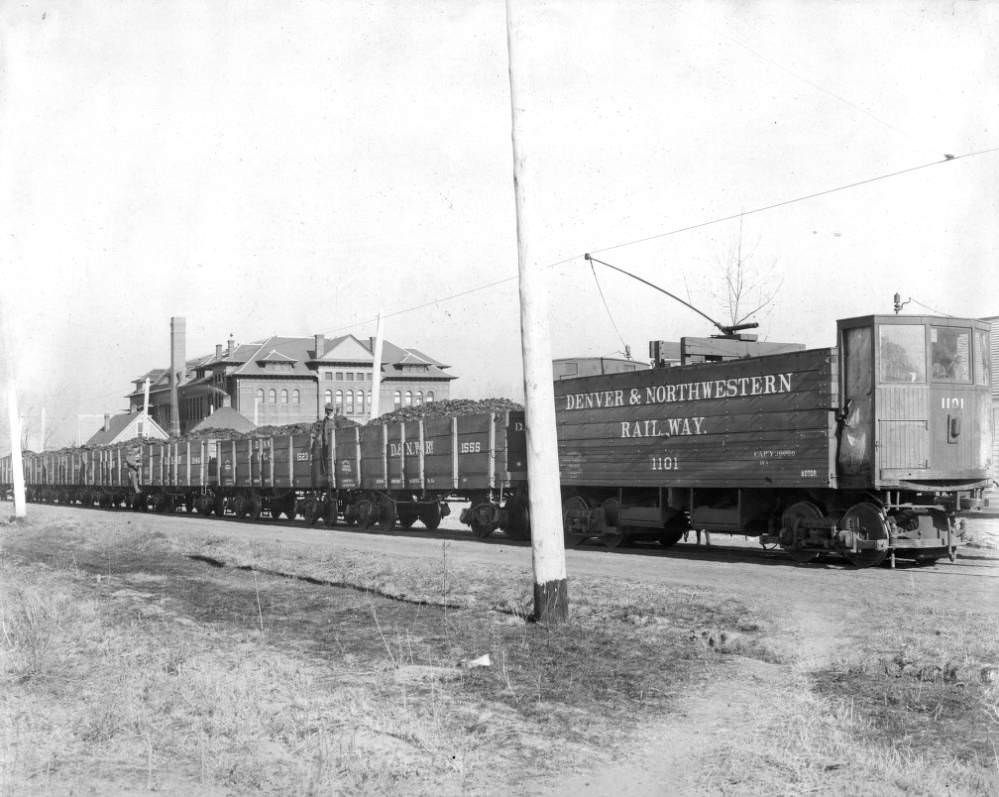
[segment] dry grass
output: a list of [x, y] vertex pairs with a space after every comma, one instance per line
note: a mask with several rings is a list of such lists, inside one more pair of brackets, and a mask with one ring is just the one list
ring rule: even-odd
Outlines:
[[[900, 604], [886, 617], [885, 631], [849, 649], [827, 672], [807, 673], [793, 667], [794, 653], [769, 641], [781, 618], [761, 615], [711, 590], [654, 588], [588, 578], [572, 581], [572, 621], [552, 629], [526, 623], [531, 575], [506, 566], [483, 572], [455, 565], [444, 544], [437, 566], [341, 553], [321, 559], [280, 545], [245, 544], [217, 534], [192, 543], [144, 532], [140, 520], [125, 514], [79, 512], [80, 520], [0, 531], [0, 795], [59, 794], [88, 789], [108, 794], [154, 790], [169, 794], [521, 794], [566, 768], [609, 765], [626, 754], [657, 755], [649, 729], [683, 733], [699, 721], [697, 716], [673, 717], [679, 696], [697, 695], [731, 731], [689, 751], [689, 794], [988, 794], [996, 788], [996, 763], [987, 756], [999, 719], [994, 683], [944, 680], [945, 662], [958, 662], [960, 673], [982, 672], [999, 650], [996, 620], [985, 610], [943, 610], [922, 621]], [[493, 666], [473, 669], [457, 666], [486, 653]]]
[[[385, 580], [412, 594], [426, 581], [443, 600], [443, 579], [390, 569], [359, 577], [367, 589], [343, 589], [235, 569], [215, 569], [172, 553], [166, 541], [121, 526], [101, 529], [59, 528], [4, 541], [7, 553], [0, 565], [0, 677], [3, 681], [0, 794], [59, 793], [74, 784], [98, 784], [101, 791], [154, 789], [169, 793], [329, 793], [486, 794], [585, 758], [642, 717], [663, 713], [691, 667], [703, 668], [712, 653], [691, 641], [691, 629], [667, 621], [667, 602], [635, 612], [609, 606], [597, 622], [582, 616], [559, 630], [530, 625], [521, 616], [478, 606], [445, 610], [432, 594], [428, 605], [388, 599], [369, 591]], [[489, 652], [493, 667], [469, 670], [456, 665]], [[686, 597], [690, 617], [696, 617], [696, 600]]]

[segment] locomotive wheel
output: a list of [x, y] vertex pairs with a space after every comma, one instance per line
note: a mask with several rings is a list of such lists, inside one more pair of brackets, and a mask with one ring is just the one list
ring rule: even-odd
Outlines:
[[[589, 532], [590, 506], [586, 499], [579, 495], [574, 495], [565, 499], [563, 503], [563, 524], [564, 544], [571, 547], [576, 547], [594, 535]], [[606, 541], [608, 537], [620, 535], [603, 534], [600, 538], [610, 547], [616, 547], [617, 543], [611, 545]]]
[[418, 518], [428, 530], [434, 531], [438, 528], [442, 520], [442, 513], [440, 504], [435, 501], [431, 506], [427, 506], [418, 514]]
[[[888, 531], [883, 514], [878, 506], [870, 502], [861, 502], [851, 507], [843, 516], [839, 525], [847, 530], [860, 540], [879, 540], [888, 538]], [[880, 564], [886, 557], [888, 552], [884, 550], [862, 550], [855, 552], [844, 546], [842, 553], [855, 567], [861, 568], [872, 567]]]
[[618, 526], [615, 531], [607, 531], [600, 535], [600, 541], [609, 549], [614, 549], [628, 545], [629, 541], [626, 532], [626, 528]]
[[665, 525], [663, 532], [659, 539], [661, 545], [665, 547], [670, 547], [678, 543], [685, 533], [690, 530], [689, 520], [685, 512], [681, 512], [668, 520]]
[[335, 495], [328, 495], [322, 505], [322, 515], [325, 527], [330, 528], [336, 526], [339, 518], [339, 505]]
[[296, 495], [292, 492], [285, 496], [274, 500], [271, 504], [271, 515], [274, 520], [279, 519], [282, 513], [289, 519], [294, 520], [296, 516]]
[[[793, 561], [800, 563], [807, 563], [817, 558], [817, 552], [792, 548], [794, 537], [793, 531], [799, 522], [807, 520], [817, 520], [822, 518], [823, 514], [820, 508], [810, 501], [800, 501], [793, 504], [783, 513], [781, 521], [782, 527], [781, 536], [783, 548]], [[785, 531], [788, 542], [788, 547], [784, 547]]]
[[374, 525], [376, 512], [376, 507], [373, 501], [367, 498], [361, 498], [355, 505], [358, 526], [362, 529], [370, 529]]
[[252, 496], [247, 499], [245, 507], [246, 515], [251, 521], [258, 521], [261, 515], [262, 507], [260, 499], [256, 496]]
[[506, 507], [506, 518], [503, 530], [509, 538], [517, 540], [530, 540], [531, 536], [529, 505], [527, 498], [519, 495], [508, 500]]
[[374, 526], [380, 531], [390, 531], [395, 527], [397, 516], [395, 502], [387, 496], [381, 496], [377, 500], [378, 518]]
[[321, 514], [321, 509], [315, 497], [310, 495], [302, 501], [302, 514], [307, 523], [311, 526], [315, 525]]
[[663, 532], [659, 539], [660, 544], [665, 547], [671, 547], [677, 544], [682, 538], [685, 530], [681, 528], [673, 528], [667, 527]]
[[239, 519], [245, 518], [247, 511], [247, 500], [242, 494], [238, 494], [233, 497], [230, 508], [235, 516]]
[[415, 510], [411, 508], [405, 508], [399, 507], [397, 515], [397, 523], [400, 528], [405, 529], [410, 529], [419, 518], [419, 513]]

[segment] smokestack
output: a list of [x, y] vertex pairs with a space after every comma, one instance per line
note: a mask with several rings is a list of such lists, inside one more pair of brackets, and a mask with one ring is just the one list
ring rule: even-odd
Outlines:
[[216, 344], [215, 355], [216, 360], [221, 359], [223, 351], [223, 347], [222, 344]]
[[322, 357], [325, 352], [325, 336], [322, 334], [316, 334], [314, 338], [315, 358], [318, 359]]
[[236, 346], [234, 336], [230, 335], [228, 342], [228, 356], [232, 356], [234, 354]]
[[104, 413], [104, 420], [103, 431], [106, 433], [110, 431], [110, 421], [111, 417], [110, 414]]
[[186, 333], [186, 320], [182, 317], [171, 317], [171, 348], [170, 383], [170, 427], [169, 432], [171, 436], [179, 436], [181, 433], [179, 403], [179, 387], [184, 378], [186, 357], [185, 347]]

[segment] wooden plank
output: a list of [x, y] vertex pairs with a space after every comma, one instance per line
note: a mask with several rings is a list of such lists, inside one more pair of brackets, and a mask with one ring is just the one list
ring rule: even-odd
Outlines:
[[341, 430], [337, 437], [336, 449], [334, 453], [336, 473], [336, 482], [339, 489], [349, 490], [360, 489], [362, 474], [361, 475], [362, 448], [359, 431], [363, 427], [356, 427]]
[[726, 362], [585, 378], [556, 384], [556, 405], [559, 417], [560, 471], [566, 485], [657, 486], [727, 485], [752, 487], [825, 486], [834, 482], [833, 459], [837, 386], [833, 350], [812, 350]]
[[739, 340], [709, 337], [705, 338], [691, 337], [683, 337], [681, 341], [681, 358], [692, 357], [703, 357], [720, 358], [725, 360], [751, 358], [805, 350], [805, 345], [794, 343], [764, 342], [753, 340]]

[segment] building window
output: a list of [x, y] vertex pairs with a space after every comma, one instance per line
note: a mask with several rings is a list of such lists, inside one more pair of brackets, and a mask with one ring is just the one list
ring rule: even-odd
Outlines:
[[394, 405], [395, 409], [399, 409], [402, 405], [402, 397], [400, 391], [395, 391], [393, 395], [394, 401]]
[[423, 402], [423, 391], [417, 391], [415, 397], [415, 402], [416, 406], [421, 406]]
[[364, 391], [358, 391], [357, 394], [358, 409], [358, 413], [361, 414], [365, 413], [365, 395]]
[[264, 389], [260, 388], [256, 390], [255, 398], [259, 403], [263, 403], [264, 399]]
[[348, 390], [346, 393], [346, 403], [345, 410], [346, 414], [351, 415], [354, 413], [354, 394], [353, 390]]
[[345, 377], [347, 382], [348, 381], [354, 381], [355, 376], [354, 372], [346, 372]]
[[333, 400], [333, 395], [332, 390], [326, 390], [324, 393], [324, 405], [332, 404]]
[[275, 389], [270, 389], [268, 392], [268, 402], [271, 404], [276, 404], [277, 400], [277, 394]]
[[294, 389], [292, 392], [292, 403], [295, 405], [300, 405], [301, 401], [301, 394], [299, 389]]
[[366, 395], [367, 401], [367, 405], [369, 409], [369, 411], [372, 406], [372, 398], [371, 393], [369, 390]]
[[335, 393], [335, 405], [336, 413], [339, 414], [342, 412], [343, 406], [343, 391], [338, 389]]
[[412, 392], [407, 390], [405, 394], [404, 405], [407, 407], [412, 406]]
[[334, 376], [333, 371], [327, 371], [325, 372], [324, 373], [324, 380], [327, 381], [333, 381]]
[[336, 372], [336, 373], [335, 377], [337, 381], [343, 381], [344, 379], [344, 372]]
[[434, 393], [433, 391], [428, 391], [426, 397], [426, 401], [427, 403], [431, 403], [433, 402], [435, 398]]
[[289, 393], [287, 389], [282, 389], [280, 397], [281, 399], [281, 404], [287, 405], [289, 401]]

